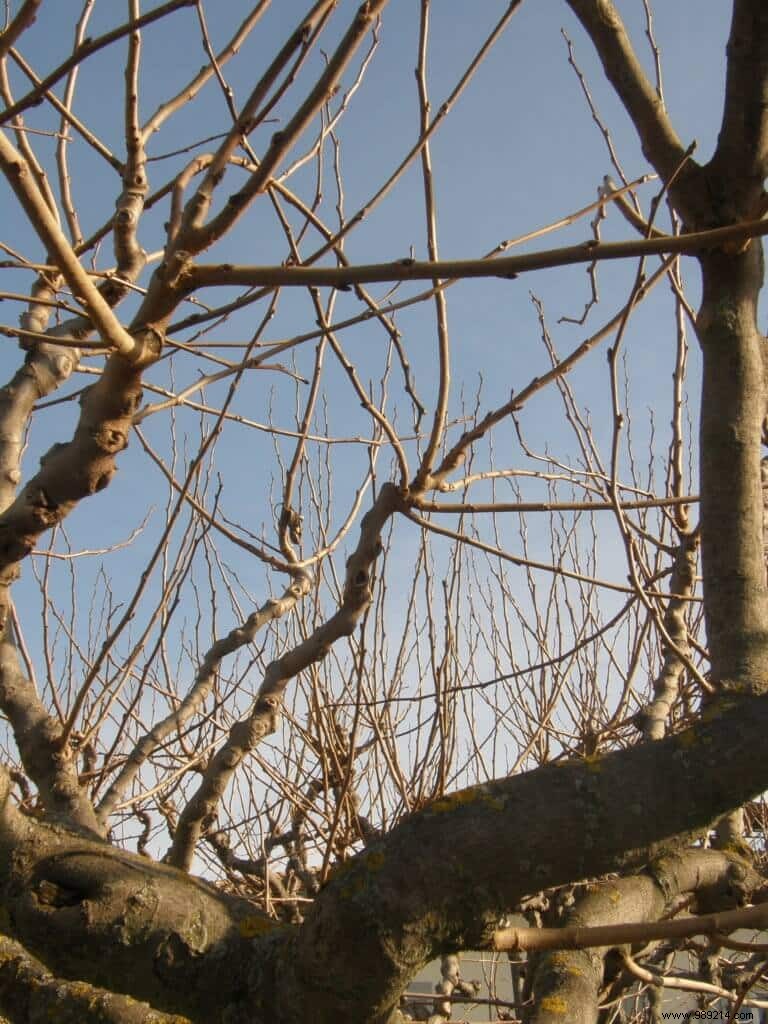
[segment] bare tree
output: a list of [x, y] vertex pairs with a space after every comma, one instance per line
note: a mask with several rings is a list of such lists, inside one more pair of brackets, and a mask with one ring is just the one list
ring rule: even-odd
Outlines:
[[[533, 3], [471, 4], [472, 52], [433, 97], [431, 33], [440, 5], [322, 0], [312, 5], [174, 0], [146, 10], [129, 0], [122, 11], [27, 1], [7, 4], [0, 40], [0, 165], [5, 176], [3, 258], [3, 336], [18, 340], [20, 360], [6, 352], [0, 403], [0, 908], [0, 1012], [13, 1022], [386, 1022], [448, 1018], [462, 999], [487, 1006], [489, 1019], [584, 1022], [660, 1020], [665, 989], [693, 991], [701, 1006], [762, 1004], [766, 947], [730, 933], [768, 925], [763, 878], [767, 650], [764, 338], [758, 328], [768, 167], [768, 8], [759, 0], [733, 0], [720, 137], [708, 162], [699, 161], [667, 109], [651, 2], [621, 5], [645, 31], [632, 42], [613, 0], [566, 0], [563, 63], [612, 174], [583, 184], [584, 203], [478, 252], [444, 260], [439, 241], [456, 199], [441, 204], [440, 136], [473, 88], [490, 104], [488, 149], [473, 164], [499, 175], [499, 137], [516, 131], [516, 95], [487, 97], [487, 63], [505, 54]], [[485, 999], [460, 975], [458, 952], [509, 950], [515, 1000]], [[627, 175], [602, 105], [617, 96], [643, 152]], [[424, 1009], [407, 991], [410, 978], [435, 957], [443, 957], [438, 999]], [[405, 62], [417, 74], [399, 122], [379, 78]], [[501, 223], [508, 214], [499, 194], [479, 182], [471, 192]], [[639, 373], [635, 339], [646, 341], [652, 372]], [[560, 246], [513, 251], [558, 230]], [[497, 328], [515, 332], [516, 353], [503, 352]]]

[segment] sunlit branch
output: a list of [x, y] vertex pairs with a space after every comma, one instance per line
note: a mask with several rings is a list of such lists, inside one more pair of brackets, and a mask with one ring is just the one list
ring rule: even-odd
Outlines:
[[0, 35], [0, 59], [4, 58], [24, 31], [32, 25], [36, 19], [38, 9], [43, 0], [25, 0], [16, 15], [4, 31]]
[[[515, 565], [526, 567], [586, 583], [598, 587], [620, 593], [637, 595], [637, 588], [615, 583], [566, 569], [561, 565], [550, 564], [514, 555], [502, 549], [486, 543], [465, 533], [442, 526], [417, 514], [408, 508], [404, 513], [409, 519], [426, 530], [458, 541]], [[668, 600], [672, 596], [681, 597], [684, 595], [671, 595], [660, 592], [644, 589], [646, 595]], [[689, 601], [698, 601], [697, 597], [689, 597]]]
[[[60, 215], [57, 201], [49, 182], [48, 176], [32, 145], [33, 138], [24, 131], [23, 118], [19, 117], [14, 118], [11, 127], [14, 133], [19, 151], [29, 170], [31, 177], [54, 220], [60, 226]], [[12, 102], [10, 79], [8, 72], [7, 61], [3, 59], [0, 63], [0, 92], [5, 103]]]
[[214, 813], [232, 776], [247, 753], [275, 728], [287, 684], [299, 673], [325, 657], [333, 643], [342, 637], [350, 635], [372, 600], [373, 566], [382, 549], [381, 532], [400, 504], [400, 495], [393, 485], [385, 484], [368, 512], [361, 521], [359, 543], [348, 561], [342, 602], [336, 613], [324, 622], [306, 639], [271, 663], [267, 669], [250, 714], [232, 727], [229, 738], [211, 760], [199, 788], [182, 813], [168, 858], [171, 864], [189, 871], [197, 841], [205, 823]]
[[[457, 514], [466, 513], [537, 512], [572, 511], [615, 511], [615, 505], [611, 502], [590, 501], [574, 502], [553, 501], [545, 502], [457, 502], [453, 503], [431, 501], [421, 498], [413, 498], [413, 508], [427, 512], [437, 512]], [[685, 495], [677, 497], [662, 497], [639, 500], [621, 500], [622, 508], [630, 510], [684, 506], [698, 502], [698, 495]]]
[[215, 265], [194, 264], [184, 275], [183, 290], [188, 293], [202, 287], [223, 286], [329, 286], [343, 289], [362, 283], [419, 281], [423, 280], [496, 277], [509, 280], [524, 272], [592, 262], [677, 253], [694, 254], [709, 249], [716, 249], [734, 240], [756, 238], [768, 234], [768, 219], [760, 219], [684, 235], [609, 243], [584, 243], [536, 253], [490, 259], [449, 260], [433, 262], [405, 259], [389, 263], [336, 267], [287, 267]]
[[636, 961], [627, 951], [622, 951], [622, 962], [634, 977], [646, 984], [673, 990], [695, 992], [717, 996], [739, 1005], [762, 1007], [768, 1007], [768, 1000], [741, 996], [721, 986], [695, 978], [665, 975], [640, 966]]
[[348, 218], [330, 242], [310, 257], [310, 262], [319, 258], [359, 225], [392, 189], [419, 154], [422, 148], [448, 115], [475, 75], [521, 5], [522, 0], [510, 0], [509, 5], [487, 36], [449, 96], [441, 105], [428, 127], [385, 182], [367, 202]]
[[[145, 144], [153, 133], [159, 130], [166, 120], [194, 98], [202, 88], [213, 76], [215, 72], [213, 61], [210, 61], [176, 95], [159, 106], [142, 127], [142, 136]], [[248, 14], [227, 44], [216, 54], [215, 61], [220, 68], [238, 51], [269, 6], [271, 0], [260, 0]]]
[[[283, 159], [332, 93], [345, 69], [374, 21], [389, 0], [370, 0], [362, 6], [315, 85], [282, 130], [275, 133], [258, 169], [252, 175], [244, 187], [230, 197], [224, 209], [204, 225], [203, 219], [209, 208], [213, 184], [220, 169], [216, 160], [210, 167], [204, 183], [189, 203], [177, 243], [182, 249], [195, 253], [203, 251], [224, 235], [248, 207], [253, 199], [267, 188], [272, 176]], [[316, 22], [322, 22], [332, 4], [331, 0], [321, 0], [297, 31], [298, 35], [287, 44], [290, 52], [304, 40], [308, 25], [309, 36], [314, 33]], [[242, 128], [238, 125], [235, 140], [218, 150], [225, 162], [242, 133]], [[276, 60], [275, 74], [283, 65], [282, 53]], [[268, 88], [273, 78], [266, 72], [264, 90]], [[257, 97], [254, 106], [261, 100]]]
[[24, 210], [48, 252], [55, 256], [61, 272], [75, 295], [81, 298], [96, 329], [107, 346], [116, 350], [127, 358], [136, 360], [141, 358], [143, 346], [124, 329], [79, 262], [31, 177], [27, 164], [6, 138], [4, 133], [0, 132], [0, 165]]
[[[451, 362], [447, 310], [444, 291], [437, 287], [438, 281], [434, 278], [433, 284], [437, 335], [437, 356], [438, 370], [437, 393], [430, 435], [421, 458], [414, 483], [416, 490], [420, 490], [429, 479], [438, 450], [444, 435], [451, 381]], [[432, 164], [429, 142], [426, 137], [429, 128], [431, 108], [428, 93], [426, 68], [429, 25], [429, 0], [422, 0], [420, 23], [419, 54], [416, 72], [420, 112], [420, 134], [425, 140], [420, 153], [422, 174], [427, 238], [427, 249], [430, 262], [435, 263], [439, 261], [436, 214]]]
[[[652, 176], [643, 176], [630, 183], [626, 188], [611, 191], [609, 195], [601, 194], [598, 200], [545, 226], [501, 242], [486, 254], [483, 259], [489, 259], [514, 247], [572, 224], [593, 211], [600, 209], [627, 190], [652, 178]], [[243, 308], [264, 298], [270, 289], [266, 288], [250, 292], [228, 304], [218, 307], [206, 313], [194, 314], [170, 325], [169, 331], [173, 333], [195, 326]], [[377, 306], [380, 313], [386, 315], [414, 305], [433, 297], [435, 291], [434, 287], [416, 295], [394, 302], [387, 302]], [[369, 310], [331, 326], [334, 331], [372, 318], [379, 313]], [[322, 336], [323, 331], [312, 331], [297, 337], [297, 343]], [[304, 267], [325, 253], [328, 249], [324, 247], [303, 263]], [[456, 284], [458, 280], [447, 280], [438, 283], [437, 288], [445, 289]], [[350, 262], [341, 253], [340, 246], [332, 250], [345, 266]], [[302, 204], [299, 208], [304, 216], [310, 216], [311, 212]], [[333, 243], [335, 236], [327, 235], [329, 243]], [[279, 188], [278, 183], [274, 183], [274, 188]]]
[[539, 928], [533, 929], [517, 928], [501, 929], [494, 933], [493, 948], [499, 951], [563, 949], [578, 949], [595, 947], [642, 944], [655, 940], [690, 937], [696, 935], [716, 936], [744, 928], [764, 929], [768, 924], [768, 903], [762, 903], [748, 908], [670, 920], [635, 924], [600, 926], [589, 928]]

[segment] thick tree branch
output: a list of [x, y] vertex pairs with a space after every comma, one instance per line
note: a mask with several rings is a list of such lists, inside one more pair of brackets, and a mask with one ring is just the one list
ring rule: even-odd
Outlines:
[[[452, 949], [490, 947], [498, 918], [527, 893], [601, 872], [630, 869], [690, 839], [713, 820], [767, 786], [764, 759], [743, 757], [743, 749], [759, 749], [768, 725], [768, 699], [749, 697], [734, 699], [683, 734], [603, 757], [563, 763], [465, 790], [429, 804], [335, 872], [300, 927], [279, 931], [265, 944], [241, 942], [271, 930], [262, 917], [240, 920], [245, 908], [177, 871], [46, 826], [21, 814], [6, 801], [0, 820], [0, 893], [12, 914], [18, 938], [60, 973], [77, 975], [212, 1023], [234, 999], [254, 1008], [257, 995], [262, 1006], [252, 1019], [278, 1024], [297, 1024], [311, 1018], [322, 1024], [384, 1024], [412, 974], [434, 957]], [[116, 942], [115, 924], [136, 901], [138, 917]], [[195, 999], [203, 999], [195, 1013], [188, 1011]], [[435, 871], [435, 851], [440, 853], [440, 871]], [[223, 956], [231, 969], [222, 977]]]
[[[0, 516], [0, 626], [4, 625], [8, 611], [6, 588], [18, 574], [18, 564], [33, 548], [40, 534], [63, 520], [80, 500], [105, 488], [116, 471], [116, 457], [127, 445], [133, 415], [140, 403], [142, 366], [115, 355], [109, 359], [100, 378], [83, 396], [81, 416], [73, 438], [69, 443], [55, 445], [42, 457], [40, 470], [26, 485], [17, 498]], [[145, 353], [159, 354], [160, 341], [154, 331], [143, 331], [141, 346]]]
[[51, 974], [41, 962], [27, 952], [22, 945], [4, 936], [0, 936], [0, 1011], [12, 1015], [13, 1024], [35, 1024], [42, 1020], [55, 1021], [59, 1024], [190, 1024], [188, 1019], [154, 1010], [148, 1004], [78, 981], [69, 983]]
[[[386, 837], [369, 845], [366, 852], [340, 868], [318, 897], [301, 930], [290, 943], [293, 954], [284, 982], [295, 991], [322, 992], [322, 1000], [313, 1002], [314, 1020], [348, 1024], [364, 1019], [370, 1024], [384, 1024], [407, 980], [429, 960], [450, 949], [485, 948], [491, 944], [496, 920], [527, 893], [587, 876], [639, 866], [675, 845], [683, 844], [725, 812], [745, 801], [747, 790], [761, 791], [766, 785], [766, 766], [761, 758], [744, 759], [742, 751], [759, 742], [768, 723], [768, 700], [744, 697], [710, 713], [709, 720], [673, 737], [602, 757], [547, 766], [524, 775], [492, 782], [440, 799], [405, 820]], [[303, 1019], [299, 1009], [278, 1019], [292, 1022]], [[353, 997], [350, 993], [349, 978], [358, 979]], [[366, 963], [364, 980], [354, 964]], [[433, 870], [437, 850], [440, 857], [440, 871]], [[356, 935], [352, 946], [343, 936]]]
[[[79, 357], [77, 351], [63, 349], [54, 343], [36, 343], [27, 354], [22, 365], [6, 385], [0, 388], [0, 513], [4, 511], [14, 499], [21, 477], [20, 465], [25, 435], [34, 404], [55, 390], [70, 377]], [[34, 301], [30, 318], [34, 316]]]
[[145, 1000], [159, 1010], [182, 1013], [200, 1024], [219, 1021], [227, 1003], [243, 987], [254, 950], [253, 937], [271, 933], [276, 923], [253, 909], [250, 903], [230, 897], [208, 885], [141, 856], [120, 851], [103, 842], [79, 835], [20, 812], [10, 801], [8, 775], [0, 770], [0, 889], [4, 908], [13, 923], [15, 937], [59, 975], [93, 984]]
[[735, 0], [727, 49], [727, 69], [724, 108], [718, 144], [710, 166], [719, 169], [733, 182], [736, 195], [731, 199], [740, 216], [754, 215], [756, 200], [763, 195], [763, 184], [768, 172], [768, 6], [761, 0]]
[[736, 686], [768, 688], [768, 594], [764, 556], [761, 436], [766, 399], [763, 360], [765, 341], [757, 326], [757, 304], [763, 277], [762, 247], [754, 244], [736, 255], [717, 250], [702, 256], [703, 294], [696, 327], [704, 358], [700, 420], [701, 532], [704, 601], [713, 679]]
[[15, 647], [8, 640], [0, 640], [0, 706], [11, 724], [24, 768], [38, 789], [43, 807], [53, 818], [99, 832], [99, 828], [93, 808], [79, 783], [76, 764], [71, 750], [60, 743], [62, 728], [47, 712], [32, 683], [21, 671]]

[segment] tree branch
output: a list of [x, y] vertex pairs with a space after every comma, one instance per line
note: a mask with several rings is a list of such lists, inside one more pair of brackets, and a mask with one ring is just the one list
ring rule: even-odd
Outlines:
[[268, 623], [290, 612], [299, 600], [309, 593], [311, 586], [311, 577], [306, 571], [297, 570], [291, 582], [280, 598], [270, 599], [250, 615], [246, 621], [215, 642], [207, 653], [198, 670], [194, 683], [177, 709], [154, 725], [136, 745], [99, 805], [98, 812], [101, 821], [105, 822], [115, 806], [125, 793], [141, 767], [159, 745], [173, 732], [180, 731], [184, 724], [202, 704], [211, 690], [219, 665], [224, 657], [253, 641], [259, 630]]
[[78, 981], [70, 983], [56, 977], [49, 971], [19, 943], [0, 934], [0, 1010], [12, 1015], [13, 1024], [35, 1024], [42, 1019], [74, 1024], [190, 1024], [187, 1018], [163, 1013], [153, 1009], [148, 1004]]
[[[524, 929], [506, 929], [493, 935], [494, 948], [518, 951], [526, 947], [514, 942], [531, 943], [530, 952], [541, 950], [548, 951], [535, 961], [533, 984], [535, 1007], [530, 1024], [554, 1024], [565, 1016], [570, 1024], [592, 1024], [598, 1017], [600, 988], [603, 983], [606, 952], [626, 943], [644, 943], [659, 937], [669, 938], [687, 934], [711, 934], [728, 926], [739, 927], [738, 918], [729, 920], [727, 914], [710, 914], [707, 919], [687, 918], [671, 921], [658, 919], [672, 910], [680, 897], [692, 895], [704, 904], [719, 898], [732, 905], [736, 897], [747, 898], [763, 879], [735, 855], [725, 855], [712, 850], [692, 849], [654, 862], [643, 873], [591, 885], [576, 901], [562, 928]], [[746, 916], [746, 924], [768, 920], [768, 907], [762, 907], [759, 914], [751, 913], [758, 908], [737, 912]], [[671, 928], [664, 936], [658, 933]]]
[[[669, 182], [684, 160], [686, 149], [675, 131], [662, 100], [647, 78], [632, 46], [618, 11], [611, 0], [566, 0], [593, 42], [607, 76], [630, 117], [638, 134], [644, 154], [665, 182]], [[678, 176], [672, 192], [675, 203], [689, 224], [699, 223], [703, 201], [700, 167], [689, 159]]]
[[[0, 516], [0, 627], [4, 626], [8, 610], [7, 587], [18, 574], [18, 564], [33, 548], [40, 534], [63, 520], [82, 499], [105, 488], [116, 471], [116, 457], [127, 445], [133, 415], [140, 403], [142, 366], [115, 355], [109, 359], [99, 380], [83, 394], [81, 415], [73, 439], [68, 443], [56, 444], [42, 457], [40, 470], [27, 484], [15, 500]], [[159, 340], [153, 331], [144, 331], [141, 347], [146, 352], [159, 353]]]
[[76, 765], [71, 751], [61, 746], [61, 726], [48, 714], [32, 683], [21, 671], [15, 647], [6, 639], [0, 642], [0, 706], [11, 724], [25, 770], [37, 787], [44, 807], [54, 817], [73, 825], [79, 825], [98, 833], [100, 829], [93, 808], [79, 783]]
[[0, 59], [4, 58], [24, 31], [33, 24], [36, 19], [38, 9], [43, 0], [24, 0], [23, 4], [4, 32], [0, 33]]
[[[224, 1005], [246, 986], [245, 977], [256, 948], [252, 938], [272, 932], [276, 923], [254, 909], [252, 903], [229, 896], [214, 887], [136, 854], [129, 853], [22, 812], [10, 802], [8, 772], [0, 767], [0, 894], [5, 912], [13, 921], [14, 937], [61, 977], [74, 979], [141, 998], [159, 1010], [183, 1014], [200, 1023], [218, 1021]], [[3, 948], [0, 943], [0, 975]]]
[[83, 302], [94, 327], [106, 345], [129, 359], [139, 361], [143, 356], [143, 347], [122, 326], [108, 304], [83, 268], [40, 193], [27, 163], [0, 130], [0, 165], [35, 231], [75, 295]]
[[[319, 895], [292, 945], [284, 981], [294, 992], [313, 992], [313, 1018], [348, 1024], [364, 1019], [371, 1024], [385, 1024], [399, 993], [419, 968], [448, 949], [490, 948], [498, 918], [527, 893], [604, 872], [628, 870], [693, 839], [704, 827], [766, 785], [765, 763], [759, 758], [744, 758], [743, 750], [760, 743], [768, 720], [768, 700], [746, 696], [709, 713], [710, 719], [673, 737], [612, 754], [550, 765], [525, 774], [480, 785], [437, 800], [402, 821], [387, 837], [370, 843], [365, 852], [339, 868]], [[349, 978], [357, 979], [353, 999]], [[366, 964], [364, 979], [356, 965]]]
[[[638, 944], [703, 935], [712, 937], [723, 936], [740, 929], [764, 930], [768, 925], [768, 902], [744, 908], [665, 920], [586, 926], [566, 926], [562, 928], [504, 928], [494, 933], [493, 949], [499, 952], [561, 950], [572, 950]], [[623, 881], [634, 881], [643, 876], [634, 876]]]
[[754, 215], [756, 201], [763, 193], [763, 183], [768, 173], [768, 7], [760, 0], [735, 0], [727, 49], [727, 70], [723, 116], [717, 147], [710, 166], [719, 168], [732, 180], [737, 179], [736, 192], [740, 194], [734, 204], [746, 216]]
[[188, 267], [180, 277], [180, 288], [185, 295], [199, 288], [219, 286], [245, 286], [296, 287], [329, 286], [345, 289], [355, 284], [470, 278], [513, 278], [524, 272], [583, 263], [677, 253], [695, 254], [702, 251], [722, 247], [728, 243], [768, 235], [768, 219], [757, 219], [710, 230], [676, 236], [666, 236], [612, 243], [585, 242], [577, 245], [513, 256], [462, 260], [420, 261], [408, 259], [388, 263], [355, 265], [337, 267], [255, 266], [224, 264], [199, 264]]
[[[224, 235], [248, 207], [251, 201], [268, 187], [272, 176], [286, 154], [333, 93], [342, 75], [371, 26], [389, 0], [367, 0], [360, 7], [349, 29], [328, 61], [326, 68], [304, 101], [282, 130], [275, 133], [257, 171], [253, 173], [244, 187], [230, 197], [224, 209], [205, 225], [199, 226], [198, 206], [204, 213], [208, 202], [207, 191], [200, 191], [192, 198], [178, 242], [184, 249], [194, 253], [203, 251]], [[328, 4], [321, 2], [315, 6], [321, 13]], [[213, 171], [209, 170], [205, 183]]]
[[372, 572], [375, 561], [381, 551], [381, 531], [401, 503], [399, 490], [392, 484], [385, 484], [371, 508], [362, 520], [358, 545], [348, 561], [342, 602], [338, 611], [302, 642], [269, 664], [249, 717], [235, 723], [226, 742], [211, 760], [198, 789], [181, 814], [172, 846], [168, 855], [168, 862], [185, 870], [190, 868], [196, 843], [206, 821], [211, 820], [233, 774], [243, 759], [265, 736], [274, 731], [287, 684], [300, 672], [325, 657], [333, 643], [343, 636], [350, 636], [372, 599]]
[[73, 68], [89, 56], [132, 32], [160, 19], [177, 10], [195, 5], [199, 0], [168, 0], [168, 2], [148, 12], [136, 20], [132, 20], [94, 39], [88, 40], [78, 47], [72, 55], [41, 81], [40, 85], [0, 114], [0, 124], [4, 124], [29, 107], [34, 106], [44, 94]]

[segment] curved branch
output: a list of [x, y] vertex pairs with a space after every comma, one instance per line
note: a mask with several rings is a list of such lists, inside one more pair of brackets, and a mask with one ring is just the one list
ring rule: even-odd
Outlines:
[[348, 561], [342, 602], [337, 612], [302, 642], [272, 662], [268, 667], [249, 716], [235, 723], [226, 742], [211, 760], [198, 789], [181, 814], [171, 848], [167, 857], [168, 862], [185, 870], [190, 869], [196, 843], [206, 822], [211, 820], [231, 778], [245, 756], [267, 735], [274, 731], [286, 686], [297, 674], [325, 656], [334, 642], [343, 636], [350, 636], [372, 599], [373, 566], [382, 549], [381, 532], [402, 501], [398, 488], [391, 483], [384, 485], [373, 505], [361, 521], [359, 543]]
[[[73, 438], [69, 443], [56, 444], [42, 457], [40, 470], [26, 485], [14, 502], [0, 516], [0, 628], [4, 625], [8, 610], [7, 586], [18, 576], [18, 563], [30, 553], [41, 533], [62, 521], [83, 498], [96, 493], [107, 486], [115, 472], [117, 455], [127, 446], [132, 419], [140, 401], [142, 366], [127, 361], [116, 355], [109, 359], [99, 380], [83, 395], [81, 416]], [[145, 340], [141, 344], [145, 351], [159, 351], [159, 339], [153, 330], [141, 331]]]
[[79, 782], [76, 767], [70, 750], [61, 748], [61, 726], [46, 710], [32, 683], [21, 671], [15, 646], [3, 639], [0, 643], [0, 706], [11, 724], [24, 768], [37, 787], [44, 807], [53, 817], [73, 825], [79, 825], [98, 833], [99, 827], [92, 807]]

